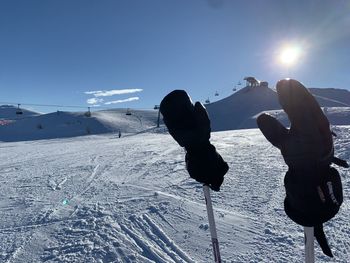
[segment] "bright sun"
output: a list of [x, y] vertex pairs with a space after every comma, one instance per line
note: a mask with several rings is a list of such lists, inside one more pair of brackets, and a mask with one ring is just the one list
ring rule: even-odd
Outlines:
[[284, 48], [283, 48], [280, 53], [279, 59], [281, 63], [286, 65], [288, 65], [286, 66], [295, 64], [298, 60], [300, 56], [301, 51], [299, 50], [301, 49], [295, 46], [289, 46]]

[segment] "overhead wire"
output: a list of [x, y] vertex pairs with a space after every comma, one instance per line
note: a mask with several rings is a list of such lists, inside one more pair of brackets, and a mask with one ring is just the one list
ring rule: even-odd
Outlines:
[[[28, 106], [45, 107], [62, 108], [79, 108], [81, 109], [94, 108], [96, 107], [92, 106], [85, 106], [71, 105], [67, 105], [49, 104], [42, 104], [28, 103], [8, 102], [4, 102], [0, 101], [0, 104], [11, 105], [23, 105]], [[110, 107], [99, 106], [96, 108], [101, 109], [114, 109]]]

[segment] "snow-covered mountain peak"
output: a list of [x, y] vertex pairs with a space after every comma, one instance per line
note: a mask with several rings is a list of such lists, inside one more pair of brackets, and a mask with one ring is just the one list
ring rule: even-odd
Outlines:
[[[114, 109], [94, 111], [91, 116], [85, 112], [67, 112], [59, 111], [47, 114], [42, 114], [19, 107], [6, 105], [0, 106], [0, 141], [15, 141], [70, 137], [92, 134], [111, 133], [138, 133], [153, 130], [158, 126], [158, 110]], [[257, 127], [256, 120], [257, 116], [263, 112], [268, 112], [275, 115], [280, 120], [288, 125], [288, 120], [281, 108], [278, 99], [276, 91], [268, 87], [266, 81], [250, 84], [227, 97], [212, 103], [206, 105], [211, 122], [212, 131], [223, 131], [239, 129], [253, 128]], [[350, 125], [350, 92], [346, 90], [336, 89], [314, 89], [310, 89], [321, 106], [325, 108], [325, 112], [332, 125]]]
[[[151, 129], [157, 126], [158, 117], [158, 111], [154, 110], [131, 110], [128, 112], [124, 109], [114, 109], [112, 110], [107, 110], [92, 112], [91, 115], [86, 112], [69, 112], [59, 111], [51, 113], [29, 116], [24, 109], [21, 118], [17, 117], [16, 112], [0, 115], [5, 117], [2, 121], [2, 125], [0, 125], [0, 141], [18, 141], [70, 137], [88, 135], [92, 134], [113, 133], [140, 133]], [[17, 119], [13, 119], [14, 115]]]
[[217, 131], [230, 130], [234, 129], [245, 128], [244, 122], [252, 116], [260, 112], [265, 110], [280, 109], [276, 93], [275, 91], [266, 86], [247, 86], [228, 97], [213, 103], [207, 105], [207, 109], [212, 122], [212, 130]]
[[[259, 85], [255, 86], [249, 85], [225, 98], [210, 104], [206, 105], [211, 120], [212, 130], [215, 131], [219, 131], [249, 128], [256, 128], [256, 116], [265, 111], [277, 110], [281, 110], [281, 107], [278, 101], [277, 93], [266, 85]], [[332, 124], [332, 120], [334, 119], [338, 125], [346, 125], [350, 124], [350, 118], [339, 118], [339, 112], [343, 110], [346, 114], [349, 112], [350, 98], [350, 92], [339, 89], [310, 89], [310, 92], [313, 93], [320, 106], [329, 108], [336, 107], [336, 111], [328, 111], [327, 116]], [[331, 115], [336, 112], [337, 116]]]

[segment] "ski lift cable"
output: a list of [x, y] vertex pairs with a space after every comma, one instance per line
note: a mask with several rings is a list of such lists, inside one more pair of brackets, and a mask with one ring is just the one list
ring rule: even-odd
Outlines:
[[[67, 105], [49, 104], [43, 104], [25, 103], [20, 103], [8, 102], [4, 102], [0, 101], [0, 104], [15, 105], [35, 106], [40, 107], [48, 107], [65, 108], [78, 108], [83, 109], [90, 108], [90, 106], [85, 106], [71, 105]], [[100, 106], [97, 108], [102, 109], [111, 109], [113, 108], [109, 107]]]

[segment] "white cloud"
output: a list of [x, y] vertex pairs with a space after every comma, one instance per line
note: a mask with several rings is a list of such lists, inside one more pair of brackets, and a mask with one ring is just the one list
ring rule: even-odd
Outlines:
[[97, 97], [101, 97], [117, 95], [127, 94], [139, 92], [143, 91], [143, 89], [122, 89], [118, 90], [112, 90], [94, 91], [86, 91], [85, 94], [93, 95], [93, 96]]
[[131, 97], [127, 99], [125, 99], [112, 101], [106, 102], [103, 104], [107, 105], [120, 103], [133, 101], [138, 100], [139, 100], [139, 97]]
[[104, 102], [103, 101], [103, 99], [97, 98], [89, 98], [91, 99], [87, 99], [87, 103], [90, 104], [96, 104]]

